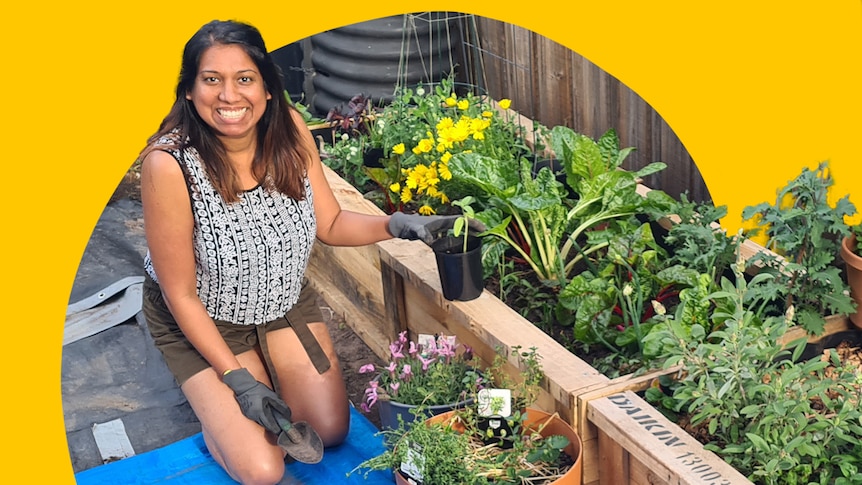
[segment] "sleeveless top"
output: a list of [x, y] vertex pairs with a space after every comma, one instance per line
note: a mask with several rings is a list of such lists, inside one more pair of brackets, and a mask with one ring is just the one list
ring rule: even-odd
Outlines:
[[[238, 324], [262, 324], [284, 316], [298, 300], [309, 258], [316, 235], [316, 221], [313, 210], [313, 194], [309, 179], [305, 179], [305, 200], [297, 201], [275, 190], [268, 190], [261, 185], [240, 194], [240, 202], [227, 204], [212, 185], [196, 149], [191, 146], [180, 149], [166, 149], [179, 163], [185, 175], [194, 218], [193, 243], [196, 267], [197, 293], [211, 318]], [[148, 250], [144, 262], [146, 273], [158, 283]]]

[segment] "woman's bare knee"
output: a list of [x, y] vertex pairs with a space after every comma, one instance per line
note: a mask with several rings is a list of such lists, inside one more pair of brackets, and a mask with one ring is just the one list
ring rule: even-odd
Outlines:
[[236, 480], [244, 485], [276, 485], [282, 480], [285, 470], [283, 459], [277, 460], [273, 460], [255, 459], [249, 456], [250, 459], [244, 461], [240, 464], [232, 465], [228, 465], [230, 475]]

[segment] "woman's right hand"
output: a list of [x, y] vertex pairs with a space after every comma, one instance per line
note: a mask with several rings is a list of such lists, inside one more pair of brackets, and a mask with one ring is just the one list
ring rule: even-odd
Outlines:
[[243, 414], [248, 418], [256, 422], [278, 436], [284, 428], [279, 424], [279, 419], [290, 423], [291, 412], [288, 406], [268, 387], [254, 378], [246, 368], [228, 370], [223, 376], [223, 382], [232, 389]]

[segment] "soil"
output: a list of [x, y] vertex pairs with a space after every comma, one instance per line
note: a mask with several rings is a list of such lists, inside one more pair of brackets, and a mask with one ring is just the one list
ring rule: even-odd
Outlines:
[[346, 323], [342, 317], [334, 312], [323, 299], [319, 298], [318, 302], [329, 330], [340, 362], [349, 400], [370, 421], [379, 429], [380, 421], [376, 408], [368, 413], [362, 412], [360, 407], [365, 397], [365, 391], [369, 380], [368, 375], [359, 374], [358, 369], [365, 364], [372, 363], [381, 367], [385, 364]]

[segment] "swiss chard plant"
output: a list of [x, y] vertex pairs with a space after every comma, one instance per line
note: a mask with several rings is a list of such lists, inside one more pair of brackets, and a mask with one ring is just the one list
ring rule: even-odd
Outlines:
[[[609, 240], [605, 256], [592, 262], [586, 269], [573, 277], [558, 296], [557, 321], [573, 324], [575, 340], [583, 344], [600, 344], [627, 361], [644, 359], [644, 339], [668, 307], [674, 308], [680, 290], [697, 285], [698, 272], [681, 265], [666, 266], [667, 254], [655, 241], [650, 225], [645, 223], [617, 235]], [[614, 364], [599, 371], [614, 374], [618, 365]]]
[[549, 286], [564, 287], [577, 262], [608, 246], [607, 242], [587, 237], [589, 231], [641, 213], [660, 212], [659, 207], [666, 207], [673, 198], [660, 191], [652, 191], [643, 196], [636, 191], [639, 178], [663, 169], [664, 163], [656, 162], [636, 172], [620, 170], [620, 166], [632, 149], [619, 150], [619, 140], [614, 130], [609, 130], [597, 141], [565, 127], [557, 126], [550, 131], [551, 146], [564, 167], [568, 184], [578, 196], [575, 200], [569, 199], [566, 191], [549, 169], [543, 167], [534, 177], [531, 163], [523, 158], [516, 162], [504, 163], [497, 159], [472, 153], [464, 153], [454, 156], [448, 164], [453, 177], [481, 192], [478, 196], [485, 208], [477, 216], [490, 228], [488, 232], [504, 241], [529, 265], [543, 283]]

